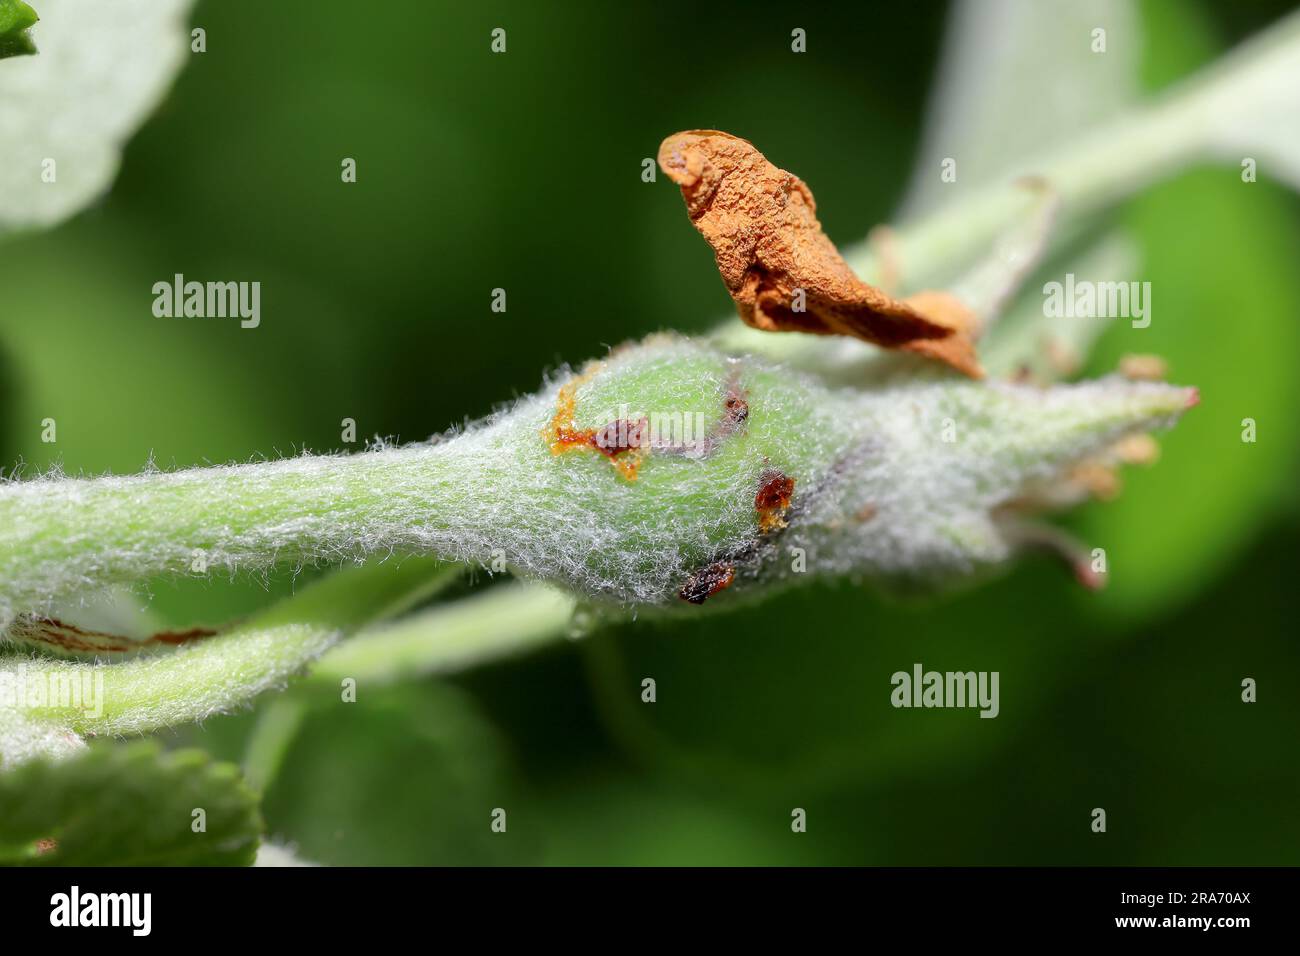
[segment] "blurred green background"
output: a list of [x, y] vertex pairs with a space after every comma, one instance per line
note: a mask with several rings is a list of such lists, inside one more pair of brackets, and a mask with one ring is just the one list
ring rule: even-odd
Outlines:
[[[1267, 181], [1244, 191], [1232, 167], [1194, 170], [1151, 191], [1118, 213], [1140, 238], [1163, 316], [1137, 346], [1116, 323], [1089, 369], [1105, 373], [1125, 351], [1158, 351], [1170, 360], [1172, 380], [1202, 386], [1203, 404], [1165, 441], [1158, 466], [1129, 473], [1118, 501], [1084, 507], [1070, 523], [1111, 552], [1114, 587], [1086, 595], [1051, 563], [1028, 561], [995, 583], [921, 606], [897, 606], [849, 583], [815, 585], [735, 613], [623, 625], [518, 661], [317, 708], [294, 744], [264, 803], [269, 832], [325, 863], [895, 864], [1300, 864], [1296, 599], [1300, 520], [1296, 497], [1300, 202]], [[160, 110], [130, 144], [112, 193], [62, 228], [5, 242], [0, 340], [0, 462], [82, 473], [193, 465], [340, 447], [340, 420], [354, 418], [360, 434], [420, 439], [539, 386], [543, 372], [660, 328], [704, 331], [730, 312], [730, 302], [670, 183], [642, 183], [641, 163], [675, 129], [714, 126], [746, 136], [813, 186], [827, 233], [847, 243], [889, 218], [910, 171], [947, 12], [942, 3], [848, 5], [825, 11], [774, 3], [679, 8], [626, 4], [399, 4], [358, 13], [356, 3], [260, 4], [204, 1], [192, 19], [207, 30], [208, 53], [192, 56]], [[1289, 3], [1227, 4], [1145, 3], [1145, 82], [1159, 88], [1288, 11]], [[891, 709], [889, 676], [919, 661], [932, 669], [1001, 671], [1001, 715]], [[151, 285], [174, 275], [262, 281], [262, 324], [153, 318]], [[292, 589], [288, 573], [268, 582], [157, 583], [154, 605], [177, 623], [236, 615]], [[241, 713], [171, 737], [237, 759], [255, 715]], [[508, 29], [508, 54], [489, 54], [489, 30]], [[809, 53], [789, 54], [791, 27], [807, 29]], [[491, 808], [508, 809], [508, 834], [489, 833]], [[1107, 808], [1108, 833], [1089, 832], [1091, 808]], [[1242, 678], [1259, 681], [1259, 703], [1240, 702]], [[509, 312], [489, 311], [492, 288], [508, 289]], [[357, 158], [358, 183], [340, 183], [342, 158]], [[658, 703], [640, 703], [641, 678], [656, 678]], [[1258, 420], [1257, 444], [1238, 440], [1244, 416]], [[58, 420], [58, 444], [40, 443], [44, 417]], [[807, 809], [808, 833], [791, 833], [791, 808]]]

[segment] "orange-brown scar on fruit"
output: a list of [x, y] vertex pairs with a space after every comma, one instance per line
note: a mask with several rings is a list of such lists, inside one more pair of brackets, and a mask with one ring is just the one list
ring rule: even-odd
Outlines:
[[744, 323], [762, 330], [849, 335], [883, 347], [913, 352], [941, 361], [972, 377], [982, 377], [972, 340], [975, 318], [955, 297], [943, 292], [924, 292], [900, 301], [857, 278], [816, 220], [814, 195], [799, 178], [772, 165], [750, 142], [716, 130], [693, 130], [670, 135], [660, 146], [658, 161], [665, 174], [680, 186], [691, 221], [713, 249], [720, 273]]
[[636, 481], [641, 463], [645, 456], [644, 439], [648, 438], [648, 424], [643, 420], [632, 422], [617, 420], [599, 428], [578, 428], [575, 423], [577, 389], [597, 371], [594, 367], [561, 387], [557, 397], [555, 414], [542, 433], [553, 454], [558, 455], [580, 448], [590, 448], [606, 456], [618, 472], [629, 481]]
[[766, 533], [787, 527], [785, 515], [790, 505], [795, 485], [795, 480], [776, 470], [767, 470], [760, 476], [760, 485], [755, 497], [755, 507], [758, 513], [759, 529], [761, 533]]

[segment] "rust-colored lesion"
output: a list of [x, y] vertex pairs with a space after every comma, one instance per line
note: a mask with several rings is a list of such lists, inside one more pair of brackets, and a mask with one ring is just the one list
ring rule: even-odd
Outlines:
[[542, 436], [553, 454], [558, 455], [581, 449], [593, 450], [605, 456], [622, 477], [629, 481], [637, 480], [640, 468], [651, 453], [700, 459], [711, 457], [724, 440], [742, 429], [750, 414], [746, 391], [740, 379], [740, 363], [733, 359], [724, 384], [722, 411], [706, 434], [687, 444], [676, 444], [652, 433], [650, 421], [644, 416], [633, 419], [616, 419], [598, 428], [579, 428], [576, 423], [577, 392], [603, 367], [603, 363], [593, 363], [559, 389], [554, 414], [542, 431]]
[[680, 187], [691, 221], [713, 249], [721, 275], [744, 323], [761, 330], [852, 336], [885, 348], [914, 352], [942, 362], [970, 377], [983, 377], [974, 346], [977, 317], [952, 294], [928, 290], [900, 300], [857, 278], [821, 229], [812, 192], [801, 179], [771, 164], [750, 142], [717, 130], [691, 130], [670, 135], [662, 142], [657, 159], [665, 174]]
[[754, 504], [758, 515], [759, 532], [765, 534], [787, 527], [786, 514], [789, 510], [795, 486], [795, 480], [775, 469], [766, 469], [760, 477], [760, 484], [755, 496]]
[[593, 376], [600, 366], [593, 366], [562, 386], [557, 396], [555, 413], [543, 433], [552, 453], [558, 455], [578, 449], [592, 449], [607, 457], [619, 474], [628, 481], [637, 481], [639, 469], [648, 451], [648, 423], [644, 418], [634, 422], [616, 420], [598, 428], [581, 428], [576, 425], [576, 405], [578, 389]]

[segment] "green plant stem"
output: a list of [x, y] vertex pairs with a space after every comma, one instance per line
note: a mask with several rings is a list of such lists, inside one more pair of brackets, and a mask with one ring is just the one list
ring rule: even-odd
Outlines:
[[[7, 598], [15, 612], [41, 605], [43, 595], [76, 592], [79, 580], [87, 591], [166, 574], [202, 576], [215, 571], [257, 570], [275, 565], [355, 558], [412, 544], [413, 515], [422, 517], [425, 529], [437, 529], [465, 492], [445, 466], [447, 459], [438, 445], [420, 445], [348, 456], [299, 458], [250, 465], [96, 480], [41, 480], [0, 485], [0, 613]], [[8, 582], [27, 582], [25, 590]]]
[[[1260, 122], [1280, 121], [1248, 94], [1258, 86], [1295, 80], [1288, 66], [1300, 37], [1300, 16], [1291, 16], [1277, 27], [1239, 47], [1210, 68], [1102, 126], [1026, 161], [1025, 168], [1045, 181], [1061, 200], [1065, 230], [1163, 177], [1194, 162], [1209, 159], [1218, 148], [1233, 145], [1222, 141], [1219, 120], [1226, 120], [1225, 111], [1261, 110]], [[1032, 198], [1015, 182], [1004, 182], [952, 203], [941, 212], [898, 230], [896, 258], [908, 275], [927, 282], [935, 272], [965, 260], [991, 242], [1022, 216]], [[870, 251], [862, 246], [857, 264], [870, 268]]]
[[282, 695], [269, 701], [259, 714], [257, 722], [247, 742], [243, 764], [246, 782], [256, 791], [264, 792], [275, 778], [292, 743], [308, 714], [307, 702], [295, 695]]
[[[50, 700], [5, 709], [28, 723], [82, 735], [114, 735], [142, 733], [218, 714], [266, 690], [281, 686], [344, 635], [430, 596], [456, 579], [461, 570], [429, 559], [412, 558], [338, 572], [219, 636], [187, 645], [170, 654], [132, 658], [114, 663], [86, 663], [11, 655], [0, 659], [0, 669], [25, 681], [40, 680], [46, 688], [56, 679], [63, 684], [96, 687], [97, 707]], [[5, 764], [32, 755], [8, 753], [0, 738], [0, 756]]]
[[351, 677], [360, 684], [385, 684], [414, 677], [446, 674], [529, 651], [562, 636], [568, 627], [578, 601], [573, 596], [546, 585], [517, 582], [492, 588], [484, 593], [434, 607], [394, 623], [365, 631], [328, 652], [316, 665], [304, 687], [337, 686], [339, 681]]
[[[1134, 431], [1169, 426], [1195, 397], [1187, 388], [1118, 382], [1062, 387], [1051, 393], [958, 380], [906, 383], [879, 390], [832, 390], [774, 364], [733, 358], [685, 340], [661, 337], [610, 357], [577, 392], [575, 429], [604, 427], [623, 405], [654, 415], [673, 412], [721, 427], [728, 389], [743, 389], [747, 417], [696, 454], [650, 451], [633, 481], [593, 447], [556, 454], [542, 432], [561, 400], [546, 390], [491, 423], [437, 445], [125, 478], [19, 483], [0, 488], [0, 599], [11, 613], [40, 612], [55, 599], [70, 599], [108, 586], [203, 569], [232, 571], [399, 552], [427, 553], [452, 562], [504, 560], [527, 575], [560, 582], [582, 594], [640, 604], [675, 604], [688, 576], [728, 555], [753, 556], [735, 590], [798, 573], [762, 531], [755, 490], [773, 470], [794, 480], [809, 506], [782, 537], [783, 546], [802, 548], [811, 570], [935, 580], [1009, 557], [992, 512], [1018, 494], [1026, 481], [1042, 479]], [[874, 511], [870, 529], [852, 517], [869, 505]]]

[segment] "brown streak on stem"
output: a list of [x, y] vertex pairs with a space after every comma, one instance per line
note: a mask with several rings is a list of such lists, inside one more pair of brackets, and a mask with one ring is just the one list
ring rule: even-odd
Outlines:
[[13, 626], [12, 635], [21, 639], [52, 645], [71, 652], [113, 653], [136, 651], [150, 644], [163, 644], [176, 645], [216, 635], [217, 631], [209, 628], [197, 627], [176, 631], [163, 631], [138, 640], [126, 636], [85, 628], [53, 618], [35, 617], [19, 621]]

